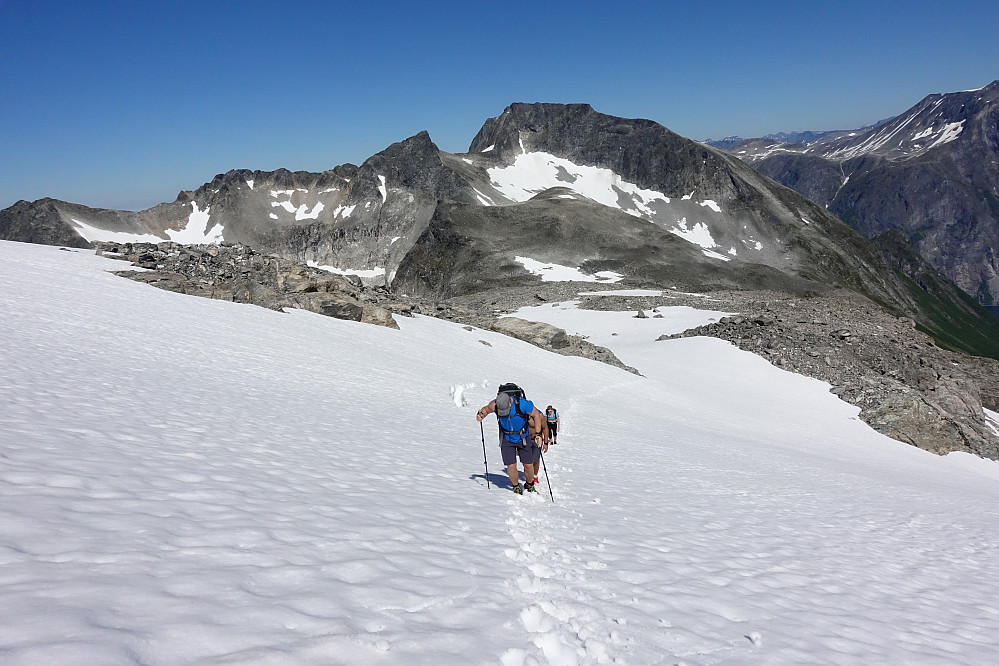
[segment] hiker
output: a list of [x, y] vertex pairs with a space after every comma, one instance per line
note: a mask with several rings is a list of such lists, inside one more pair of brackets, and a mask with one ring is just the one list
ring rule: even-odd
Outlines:
[[557, 444], [557, 434], [560, 423], [557, 410], [552, 405], [548, 405], [545, 412], [549, 435], [548, 441], [552, 444]]
[[[526, 396], [523, 390], [515, 384], [509, 383], [500, 386], [495, 399], [477, 411], [476, 420], [480, 422], [490, 413], [496, 413], [499, 427], [499, 441], [503, 462], [507, 467], [508, 474], [515, 493], [522, 495], [524, 491], [536, 492], [535, 485], [538, 481], [538, 474], [540, 467], [541, 446], [547, 451], [548, 430], [546, 421], [542, 414]], [[520, 485], [517, 464], [518, 456], [524, 468], [525, 482], [524, 486]]]

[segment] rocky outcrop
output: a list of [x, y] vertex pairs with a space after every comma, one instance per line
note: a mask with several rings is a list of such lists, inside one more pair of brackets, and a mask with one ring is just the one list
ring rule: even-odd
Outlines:
[[56, 205], [57, 201], [50, 199], [43, 199], [33, 203], [23, 200], [6, 209], [0, 211], [0, 240], [5, 240], [83, 248], [88, 248], [92, 245], [79, 235], [73, 227], [64, 220]]
[[636, 369], [621, 362], [612, 351], [606, 348], [594, 345], [576, 336], [569, 336], [564, 330], [548, 324], [528, 321], [516, 317], [504, 316], [492, 322], [489, 327], [493, 330], [559, 354], [578, 356], [605, 363], [625, 370], [634, 374], [640, 374]]
[[149, 244], [120, 244], [107, 242], [98, 244], [98, 254], [130, 261], [143, 270], [122, 270], [118, 275], [175, 292], [228, 301], [253, 304], [280, 311], [284, 308], [297, 308], [332, 317], [399, 328], [391, 313], [410, 314], [412, 306], [390, 302], [384, 290], [366, 290], [359, 281], [277, 257], [258, 254], [250, 248], [239, 245], [218, 245], [194, 246], [171, 243]]
[[515, 317], [504, 317], [497, 320], [492, 326], [492, 330], [520, 339], [540, 347], [559, 349], [568, 346], [569, 340], [564, 330], [545, 323], [528, 321]]

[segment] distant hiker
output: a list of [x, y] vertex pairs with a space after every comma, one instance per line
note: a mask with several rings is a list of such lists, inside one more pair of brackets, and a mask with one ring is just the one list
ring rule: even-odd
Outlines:
[[[503, 462], [507, 467], [508, 474], [515, 493], [522, 495], [525, 489], [529, 492], [536, 492], [535, 485], [540, 465], [541, 444], [547, 451], [547, 423], [541, 412], [527, 399], [523, 390], [515, 384], [509, 383], [500, 386], [495, 399], [477, 411], [476, 420], [480, 422], [490, 413], [496, 413], [499, 427], [499, 441]], [[517, 465], [518, 456], [524, 468], [525, 482], [524, 486], [520, 486]]]
[[557, 444], [557, 434], [560, 423], [557, 410], [552, 405], [548, 405], [545, 412], [549, 435], [548, 441], [552, 444]]

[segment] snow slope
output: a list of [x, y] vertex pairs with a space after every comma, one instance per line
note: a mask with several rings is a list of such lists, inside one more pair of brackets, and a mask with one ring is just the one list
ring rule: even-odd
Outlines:
[[[183, 296], [109, 275], [122, 264], [84, 252], [0, 241], [0, 657], [3, 664], [591, 664], [990, 664], [999, 646], [999, 480], [994, 463], [957, 455], [940, 458], [873, 433], [820, 382], [788, 374], [717, 339], [653, 340], [723, 313], [661, 307], [662, 319], [547, 305], [520, 313], [583, 331], [646, 374], [640, 377], [591, 361], [554, 355], [504, 336], [428, 318], [399, 319], [401, 330]], [[559, 407], [564, 434], [545, 458], [555, 502], [546, 495], [513, 496], [500, 466], [492, 419], [485, 430], [491, 488], [483, 477], [483, 444], [473, 414], [503, 380], [519, 382], [539, 404]]]

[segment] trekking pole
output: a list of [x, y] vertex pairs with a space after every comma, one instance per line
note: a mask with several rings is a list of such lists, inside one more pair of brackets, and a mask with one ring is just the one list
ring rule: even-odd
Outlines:
[[539, 449], [540, 457], [545, 474], [547, 483], [548, 483], [552, 502], [554, 503], [554, 498], [551, 486], [550, 480], [544, 460], [543, 454], [543, 450]]
[[487, 489], [491, 488], [490, 487], [488, 476], [488, 466], [487, 462], [486, 449], [484, 441], [484, 428], [480, 420], [480, 431], [482, 439], [483, 450], [485, 471], [485, 475], [487, 483]]

